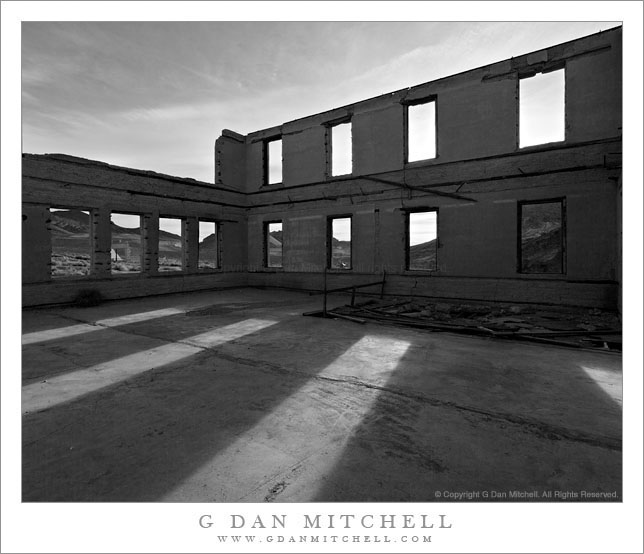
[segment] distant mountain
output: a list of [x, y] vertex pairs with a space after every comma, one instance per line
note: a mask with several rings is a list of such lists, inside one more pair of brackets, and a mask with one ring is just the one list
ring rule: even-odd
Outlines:
[[179, 235], [174, 234], [160, 229], [159, 232], [159, 238], [161, 239], [172, 240], [176, 241], [179, 240], [180, 241], [182, 237]]
[[218, 244], [217, 243], [217, 235], [213, 233], [213, 234], [207, 236], [199, 243], [201, 247], [202, 245], [205, 247]]
[[63, 219], [68, 220], [75, 221], [83, 225], [89, 225], [90, 217], [89, 213], [79, 210], [57, 210], [52, 212], [51, 211], [51, 215]]
[[78, 210], [66, 210], [62, 211], [56, 211], [50, 212], [50, 225], [51, 229], [54, 234], [65, 235], [83, 233], [89, 233], [90, 216], [82, 211]]
[[521, 270], [530, 273], [559, 273], [563, 271], [562, 224], [561, 204], [554, 202], [542, 204], [524, 206], [522, 211], [521, 232]]
[[410, 248], [409, 255], [410, 268], [415, 269], [435, 269], [436, 265], [436, 239], [423, 243], [411, 246]]
[[279, 239], [272, 234], [270, 234], [268, 238], [268, 242], [271, 247], [274, 247], [281, 248], [282, 244], [281, 240], [281, 234]]
[[[79, 210], [60, 210], [51, 212], [51, 224], [52, 231], [64, 234], [71, 233], [85, 233], [89, 232], [90, 218], [89, 214]], [[110, 227], [113, 234], [140, 234], [140, 228], [131, 228], [123, 227], [111, 222]], [[181, 236], [163, 230], [159, 230], [159, 238], [167, 240], [177, 241], [181, 241]]]
[[112, 235], [113, 236], [120, 234], [127, 234], [132, 235], [130, 234], [140, 235], [140, 228], [130, 228], [122, 227], [111, 222], [110, 227]]
[[213, 233], [202, 240], [199, 244], [199, 250], [201, 254], [216, 254], [217, 250], [218, 241], [217, 240], [217, 235]]
[[270, 232], [270, 236], [273, 237], [278, 240], [280, 244], [283, 242], [282, 237], [283, 231], [281, 230], [277, 231], [274, 231]]
[[332, 243], [334, 247], [346, 247], [346, 248], [350, 247], [351, 243], [351, 241], [341, 241], [337, 239], [334, 237], [332, 237]]
[[[111, 222], [111, 228], [112, 236], [118, 236], [118, 234], [130, 234], [140, 235], [141, 231], [140, 227], [134, 228], [128, 228], [119, 226]], [[181, 241], [181, 236], [159, 229], [159, 240], [176, 241]]]
[[522, 271], [534, 273], [558, 273], [562, 271], [562, 235], [560, 226], [540, 233], [535, 232], [523, 237], [521, 242], [522, 250]]

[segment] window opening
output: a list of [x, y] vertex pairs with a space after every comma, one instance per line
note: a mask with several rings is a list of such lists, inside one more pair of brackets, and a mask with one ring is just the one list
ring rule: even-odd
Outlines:
[[218, 235], [217, 223], [213, 221], [209, 221], [199, 220], [199, 227], [198, 262], [198, 269], [217, 269], [219, 262]]
[[437, 210], [413, 212], [408, 213], [408, 227], [407, 231], [408, 241], [407, 248], [408, 258], [407, 269], [412, 270], [418, 270], [433, 271], [437, 269]]
[[51, 277], [67, 277], [86, 276], [90, 275], [91, 269], [92, 249], [91, 216], [90, 212], [85, 210], [57, 208], [51, 207], [50, 212], [50, 222], [49, 227], [51, 239]]
[[272, 222], [266, 223], [265, 230], [265, 266], [271, 268], [281, 268], [283, 263], [282, 255], [283, 251], [283, 243], [282, 222]]
[[540, 73], [533, 76], [519, 79], [519, 147], [524, 147], [561, 141], [565, 140], [565, 69], [561, 69], [547, 73]]
[[275, 139], [265, 142], [265, 154], [266, 158], [265, 163], [265, 184], [278, 184], [282, 182], [282, 139]]
[[329, 260], [328, 267], [332, 269], [351, 269], [352, 265], [352, 248], [351, 225], [351, 217], [330, 218], [329, 231], [330, 241]]
[[136, 214], [131, 214], [112, 212], [110, 217], [111, 219], [111, 250], [110, 254], [111, 260], [111, 270], [112, 274], [133, 273], [141, 272], [142, 243], [141, 228], [141, 216]]
[[408, 142], [407, 161], [412, 162], [416, 161], [436, 158], [436, 102], [433, 100], [425, 103], [411, 105], [407, 106]]
[[525, 273], [560, 274], [564, 273], [564, 206], [563, 201], [552, 201], [552, 202], [520, 204], [520, 272]]
[[159, 217], [159, 224], [158, 263], [158, 272], [174, 272], [183, 270], [184, 247], [183, 242], [183, 222], [181, 218], [165, 217]]
[[346, 123], [340, 124], [331, 127], [331, 151], [332, 155], [331, 172], [332, 176], [346, 175], [352, 173], [352, 125], [350, 121]]

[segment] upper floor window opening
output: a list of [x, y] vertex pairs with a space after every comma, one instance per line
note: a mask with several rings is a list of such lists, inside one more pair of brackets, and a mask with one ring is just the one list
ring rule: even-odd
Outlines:
[[519, 78], [519, 148], [537, 145], [565, 141], [565, 69], [561, 68], [547, 73], [538, 73], [532, 76]]
[[331, 176], [347, 175], [353, 173], [352, 160], [352, 123], [350, 122], [341, 123], [330, 127], [331, 170]]
[[282, 141], [281, 137], [268, 140], [264, 143], [264, 184], [269, 185], [282, 183], [282, 167], [283, 163], [282, 154]]
[[407, 128], [407, 162], [412, 162], [437, 158], [436, 110], [436, 99], [430, 100], [412, 104], [406, 106]]

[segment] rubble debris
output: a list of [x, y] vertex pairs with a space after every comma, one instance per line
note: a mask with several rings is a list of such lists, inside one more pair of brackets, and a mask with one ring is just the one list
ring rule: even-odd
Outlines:
[[370, 299], [353, 305], [342, 306], [329, 311], [328, 316], [362, 323], [369, 321], [385, 324], [400, 325], [431, 331], [445, 331], [496, 338], [518, 340], [578, 348], [586, 348], [621, 352], [621, 326], [616, 313], [594, 309], [533, 306], [529, 305], [485, 304], [436, 302], [429, 299], [401, 297], [383, 300]]

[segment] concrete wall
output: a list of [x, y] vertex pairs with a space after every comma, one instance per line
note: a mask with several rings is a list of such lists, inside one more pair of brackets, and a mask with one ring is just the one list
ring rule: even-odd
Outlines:
[[[320, 285], [320, 274], [326, 262], [326, 229], [328, 216], [350, 214], [353, 219], [353, 270], [330, 272], [348, 284], [368, 281], [384, 269], [388, 275], [387, 294], [413, 293], [428, 296], [568, 304], [614, 308], [617, 299], [618, 243], [613, 169], [580, 170], [576, 172], [487, 182], [461, 189], [464, 196], [475, 198], [475, 203], [418, 192], [401, 199], [399, 189], [384, 191], [377, 196], [391, 196], [377, 201], [331, 201], [313, 200], [290, 210], [262, 208], [262, 215], [250, 216], [248, 252], [260, 268], [262, 260], [262, 221], [284, 220], [284, 269], [251, 276], [249, 283], [265, 286], [291, 286], [314, 289]], [[565, 198], [566, 236], [566, 272], [561, 275], [521, 274], [518, 269], [519, 202]], [[405, 269], [405, 210], [422, 207], [438, 210], [438, 271], [409, 271]]]
[[437, 142], [438, 161], [444, 162], [465, 159], [470, 159], [496, 155], [513, 151], [516, 147], [517, 112], [516, 107], [516, 82], [514, 77], [509, 79], [484, 81], [478, 78], [475, 83], [464, 83], [451, 86], [446, 83], [439, 87], [436, 102], [438, 135]]
[[595, 44], [588, 44], [587, 48], [594, 51], [584, 56], [574, 57], [566, 61], [567, 139], [571, 141], [586, 141], [622, 135], [622, 51], [621, 32], [608, 34]]
[[403, 168], [404, 158], [404, 144], [403, 107], [399, 102], [374, 110], [357, 111], [352, 119], [353, 149], [353, 168], [355, 174], [364, 174], [385, 172]]
[[[247, 251], [245, 197], [237, 192], [188, 179], [180, 179], [154, 173], [111, 166], [103, 163], [60, 155], [23, 155], [23, 305], [31, 305], [73, 301], [80, 290], [92, 289], [100, 292], [105, 298], [121, 298], [232, 286], [246, 285]], [[51, 277], [51, 235], [49, 227], [51, 207], [83, 210], [91, 213], [92, 221], [90, 235], [92, 262], [91, 274], [87, 277]], [[110, 257], [111, 243], [110, 215], [113, 211], [140, 214], [142, 218], [142, 271], [137, 274], [112, 274]], [[158, 223], [160, 215], [181, 218], [184, 238], [183, 254], [184, 266], [180, 273], [159, 274], [157, 270], [158, 256]], [[206, 271], [198, 269], [198, 218], [217, 221], [219, 226], [220, 269]]]
[[[228, 130], [223, 130], [221, 136], [216, 140], [215, 147], [215, 183], [218, 185], [231, 188], [238, 190], [243, 187], [246, 179], [246, 156], [245, 137]], [[221, 162], [225, 159], [225, 163]]]
[[293, 130], [283, 135], [283, 180], [284, 186], [290, 186], [294, 184], [311, 183], [324, 180], [326, 175], [326, 128], [320, 124], [303, 130]]
[[22, 209], [22, 268], [23, 282], [28, 283], [48, 280], [51, 272], [51, 241], [48, 226], [50, 214], [48, 209], [44, 206], [23, 204]]

